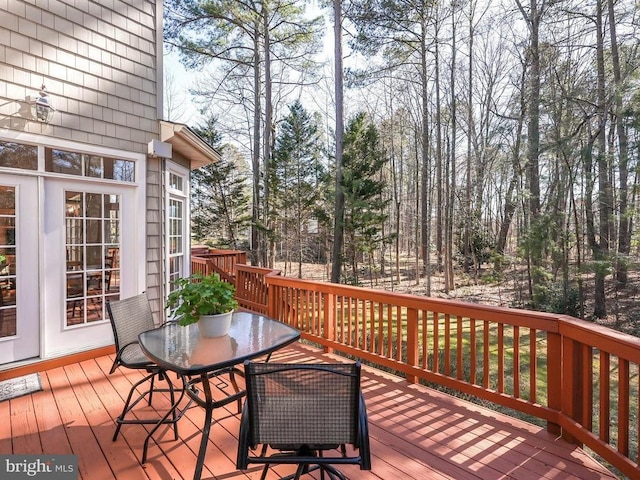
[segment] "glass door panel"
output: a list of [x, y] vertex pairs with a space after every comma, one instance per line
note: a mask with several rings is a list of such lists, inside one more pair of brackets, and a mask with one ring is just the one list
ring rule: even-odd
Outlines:
[[37, 183], [34, 178], [10, 175], [3, 175], [0, 181], [0, 364], [8, 363], [38, 356], [40, 352], [40, 332], [38, 270], [38, 206]]
[[108, 319], [105, 309], [105, 302], [119, 299], [120, 285], [120, 209], [121, 199], [120, 195], [66, 190], [65, 195], [65, 222], [67, 226], [65, 242], [67, 255], [66, 280], [66, 326], [74, 326], [103, 321]]
[[0, 186], [0, 288], [1, 292], [0, 301], [0, 339], [17, 335], [16, 295], [17, 291], [16, 274], [16, 203], [15, 199], [16, 193], [16, 188], [11, 186]]

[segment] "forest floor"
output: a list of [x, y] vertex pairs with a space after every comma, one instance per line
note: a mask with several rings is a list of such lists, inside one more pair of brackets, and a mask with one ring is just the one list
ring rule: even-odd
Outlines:
[[[405, 262], [398, 267], [399, 274], [387, 266], [385, 275], [378, 271], [372, 274], [363, 270], [358, 277], [358, 286], [416, 295], [433, 297], [453, 299], [468, 302], [516, 308], [528, 308], [529, 297], [526, 267], [513, 264], [497, 275], [491, 266], [487, 265], [472, 277], [461, 271], [456, 272], [456, 289], [445, 292], [443, 275], [432, 268], [429, 287], [425, 276], [417, 280], [415, 266]], [[607, 317], [599, 319], [593, 319], [594, 303], [594, 278], [592, 274], [580, 274], [581, 287], [576, 280], [573, 284], [572, 304], [574, 315], [640, 337], [640, 269], [629, 270], [629, 279], [625, 288], [616, 291], [613, 275], [606, 276], [606, 301]], [[310, 280], [329, 281], [331, 265], [304, 263], [302, 267], [302, 278]], [[298, 266], [277, 262], [275, 266], [285, 275], [291, 277], [298, 277]], [[550, 304], [563, 297], [558, 290], [550, 294]], [[562, 313], [572, 313], [565, 309]]]

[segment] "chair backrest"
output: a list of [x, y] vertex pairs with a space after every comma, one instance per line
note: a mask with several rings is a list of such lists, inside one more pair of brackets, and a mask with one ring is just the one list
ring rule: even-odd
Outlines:
[[249, 443], [253, 445], [260, 444], [283, 445], [324, 445], [355, 444], [358, 439], [358, 429], [360, 386], [360, 364], [299, 364], [253, 363], [246, 362], [245, 367], [247, 398], [246, 402], [249, 418]]
[[107, 309], [113, 330], [116, 348], [117, 351], [129, 344], [137, 341], [139, 334], [154, 328], [153, 314], [146, 294], [143, 293], [138, 295], [124, 299], [115, 301], [111, 301], [107, 303]]

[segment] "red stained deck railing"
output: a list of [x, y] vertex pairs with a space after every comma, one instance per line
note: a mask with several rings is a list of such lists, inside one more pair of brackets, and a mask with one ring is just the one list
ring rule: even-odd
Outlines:
[[242, 265], [237, 268], [236, 283], [236, 298], [241, 307], [266, 315], [268, 312], [268, 288], [265, 279], [267, 275], [279, 275], [280, 272], [271, 269]]
[[198, 248], [192, 250], [191, 263], [191, 274], [199, 273], [206, 275], [213, 273], [218, 273], [222, 279], [231, 283], [235, 283], [236, 269], [236, 264], [246, 264], [246, 251], [224, 250]]
[[638, 390], [638, 373], [640, 362], [640, 339], [620, 332], [567, 316], [409, 295], [342, 285], [287, 278], [274, 271], [236, 264], [239, 298], [247, 308], [268, 314], [301, 330], [303, 337], [324, 346], [327, 351], [337, 351], [390, 368], [405, 375], [408, 382], [428, 381], [546, 420], [550, 431], [560, 433], [569, 441], [587, 446], [630, 478], [640, 478], [638, 442], [640, 428]]

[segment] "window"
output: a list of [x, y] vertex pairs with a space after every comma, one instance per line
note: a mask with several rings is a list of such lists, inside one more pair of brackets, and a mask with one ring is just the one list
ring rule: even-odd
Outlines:
[[183, 182], [183, 177], [180, 176], [174, 173], [170, 172], [169, 177], [169, 189], [178, 191], [184, 193]]
[[37, 170], [38, 164], [38, 148], [34, 145], [28, 145], [11, 142], [0, 141], [0, 166], [5, 167], [18, 168], [28, 170]]
[[173, 282], [182, 276], [184, 272], [184, 225], [184, 201], [177, 199], [170, 199], [169, 202], [169, 256], [169, 271], [170, 291], [173, 290]]
[[45, 167], [46, 171], [50, 172], [89, 177], [116, 180], [124, 182], [135, 182], [135, 161], [119, 159], [79, 153], [48, 148], [45, 148]]
[[71, 326], [106, 320], [105, 301], [119, 299], [120, 283], [120, 195], [74, 191], [65, 191], [65, 218], [66, 274], [66, 325]]
[[188, 249], [187, 243], [188, 237], [187, 233], [188, 223], [186, 206], [187, 204], [187, 195], [186, 188], [188, 176], [188, 171], [175, 165], [171, 165], [167, 177], [168, 197], [166, 218], [167, 220], [167, 237], [168, 243], [167, 247], [168, 269], [168, 293], [176, 288], [173, 282], [178, 278], [184, 277], [188, 275], [190, 265], [186, 256]]

